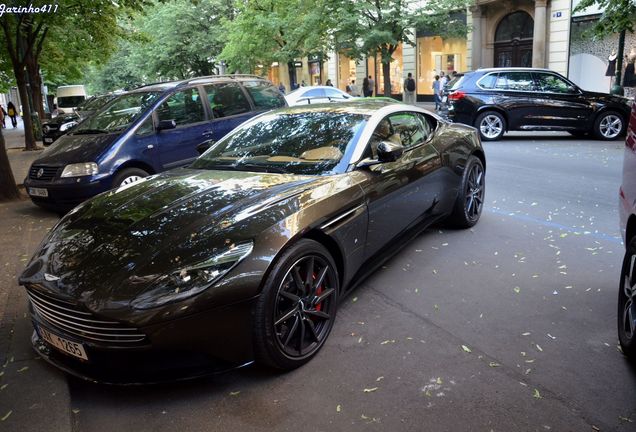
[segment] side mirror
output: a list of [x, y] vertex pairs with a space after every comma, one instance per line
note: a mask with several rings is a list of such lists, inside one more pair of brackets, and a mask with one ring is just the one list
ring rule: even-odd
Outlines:
[[404, 148], [401, 144], [397, 144], [390, 141], [381, 141], [378, 145], [377, 149], [378, 159], [381, 162], [391, 162], [395, 161], [403, 155]]
[[196, 147], [196, 149], [200, 156], [201, 155], [206, 151], [213, 145], [217, 142], [213, 140], [208, 140], [201, 143]]
[[157, 131], [173, 129], [175, 129], [177, 125], [175, 120], [160, 120], [156, 128]]

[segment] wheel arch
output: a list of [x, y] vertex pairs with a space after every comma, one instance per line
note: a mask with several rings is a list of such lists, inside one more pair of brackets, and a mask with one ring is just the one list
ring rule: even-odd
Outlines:
[[336, 265], [338, 272], [338, 277], [340, 284], [339, 283], [341, 292], [344, 279], [344, 269], [345, 265], [344, 260], [344, 256], [338, 243], [329, 235], [318, 229], [312, 229], [299, 238], [304, 238], [316, 241], [326, 248], [332, 257]]
[[117, 167], [113, 174], [113, 176], [125, 169], [130, 168], [136, 168], [141, 169], [145, 171], [151, 175], [156, 174], [156, 170], [149, 164], [138, 160], [128, 160], [123, 163]]
[[472, 155], [476, 156], [481, 162], [485, 172], [486, 170], [486, 160], [485, 155], [482, 149], [477, 149], [473, 151]]

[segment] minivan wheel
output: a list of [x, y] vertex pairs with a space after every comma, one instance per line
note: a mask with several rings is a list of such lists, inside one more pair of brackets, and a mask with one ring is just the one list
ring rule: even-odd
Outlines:
[[113, 181], [113, 188], [118, 188], [126, 185], [131, 184], [149, 175], [149, 173], [141, 169], [137, 168], [125, 168], [118, 173], [115, 177]]
[[496, 111], [487, 111], [478, 115], [475, 125], [479, 131], [481, 139], [484, 141], [490, 141], [499, 140], [505, 132], [506, 124], [504, 117]]
[[596, 120], [594, 126], [594, 133], [597, 138], [603, 140], [614, 140], [622, 134], [625, 126], [625, 121], [621, 115], [612, 111], [606, 112], [599, 115]]

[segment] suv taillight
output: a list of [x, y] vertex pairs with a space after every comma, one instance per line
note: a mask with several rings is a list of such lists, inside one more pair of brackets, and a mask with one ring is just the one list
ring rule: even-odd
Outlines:
[[453, 92], [448, 95], [448, 100], [453, 101], [457, 101], [462, 99], [467, 96], [465, 95], [467, 94], [462, 91], [458, 90]]

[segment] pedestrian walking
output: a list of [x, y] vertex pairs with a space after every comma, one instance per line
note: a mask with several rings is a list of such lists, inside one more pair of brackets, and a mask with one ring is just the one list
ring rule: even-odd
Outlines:
[[2, 128], [6, 128], [6, 124], [5, 123], [7, 114], [4, 108], [0, 104], [0, 119], [2, 123]]
[[374, 95], [375, 91], [375, 82], [371, 76], [370, 74], [368, 78], [369, 82], [369, 97], [371, 97]]
[[301, 80], [301, 84], [300, 85], [301, 87], [305, 87], [306, 85], [305, 81], [303, 80]]
[[404, 81], [404, 93], [403, 102], [410, 104], [415, 105], [416, 101], [416, 85], [415, 81], [412, 76], [412, 73], [409, 72], [406, 79]]
[[17, 126], [17, 120], [16, 115], [17, 117], [17, 111], [13, 103], [9, 101], [7, 108], [8, 115], [11, 119], [12, 124], [15, 129]]
[[283, 83], [281, 82], [278, 87], [279, 91], [284, 95], [286, 93], [286, 89]]
[[331, 79], [327, 79], [326, 84], [324, 85], [328, 86], [333, 87], [333, 85]]
[[435, 104], [435, 110], [439, 110], [441, 107], [441, 88], [440, 77], [439, 75], [435, 75], [434, 80], [432, 86]]
[[444, 74], [443, 70], [441, 73], [440, 71], [440, 81], [441, 91], [443, 92], [445, 88], [445, 87], [448, 83], [448, 76]]
[[363, 80], [362, 89], [364, 98], [365, 97], [369, 97], [369, 80], [366, 76]]

